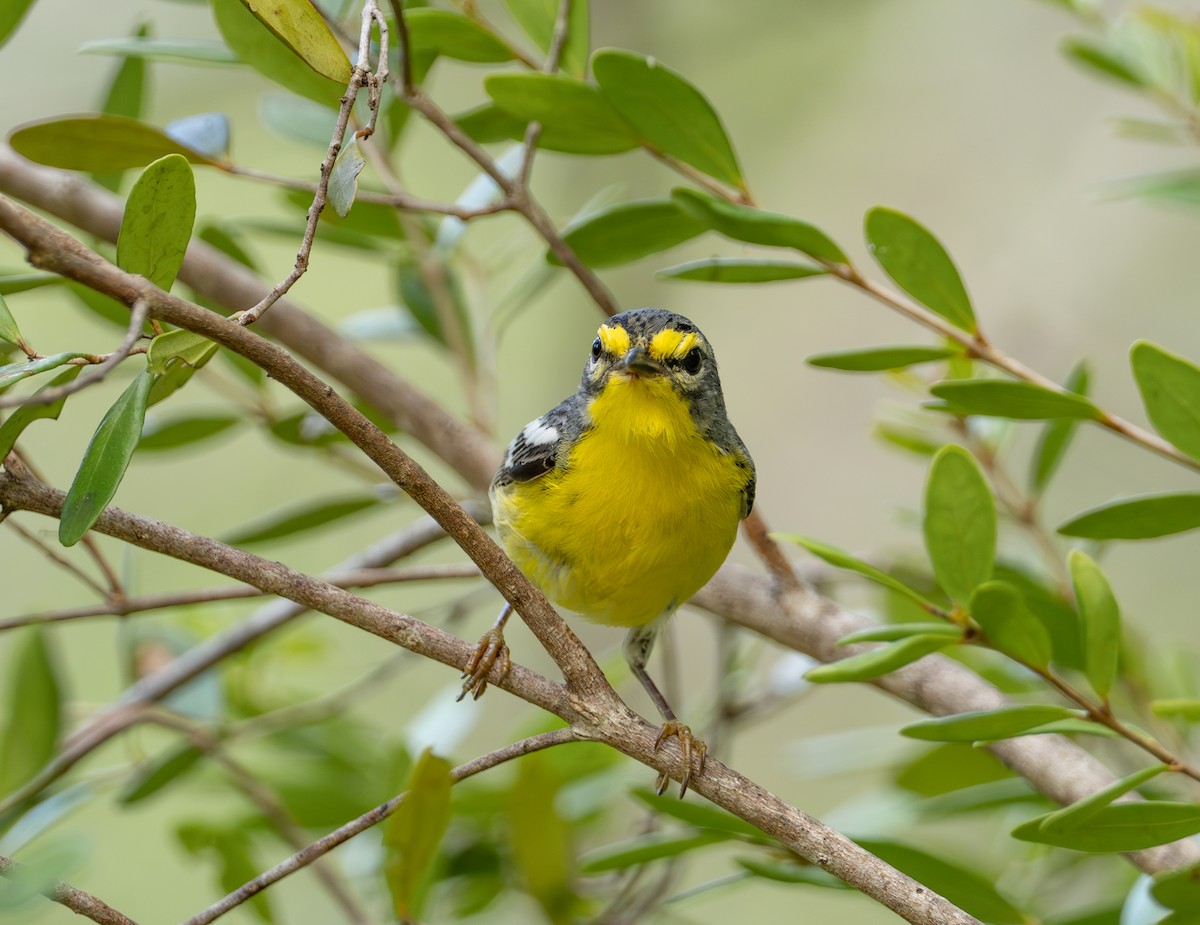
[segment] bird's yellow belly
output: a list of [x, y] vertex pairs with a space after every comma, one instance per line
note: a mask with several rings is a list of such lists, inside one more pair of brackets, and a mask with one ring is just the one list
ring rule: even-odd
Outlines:
[[696, 432], [685, 409], [662, 408], [660, 399], [647, 405], [637, 393], [617, 410], [601, 405], [608, 393], [591, 408], [595, 425], [572, 449], [565, 467], [528, 482], [513, 483], [497, 489], [492, 498], [499, 535], [508, 554], [553, 602], [597, 622], [626, 626], [642, 625], [682, 604], [706, 582], [723, 562], [736, 536], [745, 476], [734, 460]]

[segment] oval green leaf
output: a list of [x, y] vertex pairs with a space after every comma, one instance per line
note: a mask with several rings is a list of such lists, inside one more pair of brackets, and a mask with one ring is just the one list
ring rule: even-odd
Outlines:
[[[707, 230], [704, 224], [679, 208], [671, 200], [645, 200], [623, 203], [597, 211], [568, 226], [561, 235], [583, 263], [593, 267], [606, 267], [624, 264], [673, 247], [697, 236]], [[560, 263], [553, 255], [548, 253], [546, 258], [552, 263]]]
[[919, 721], [901, 728], [900, 734], [910, 738], [931, 741], [958, 743], [970, 743], [978, 741], [993, 741], [1005, 739], [1055, 720], [1080, 717], [1082, 712], [1057, 705], [1017, 705], [990, 710], [969, 712]]
[[848, 264], [849, 260], [841, 249], [828, 236], [811, 224], [791, 217], [729, 202], [709, 194], [686, 188], [674, 188], [671, 193], [672, 201], [704, 221], [708, 227], [726, 237], [747, 243], [795, 249], [819, 261], [837, 264]]
[[53, 655], [41, 627], [31, 627], [22, 632], [12, 649], [5, 694], [5, 718], [0, 736], [0, 796], [10, 793], [32, 778], [54, 755], [61, 728], [62, 714], [62, 697]]
[[1042, 829], [1042, 816], [1026, 822], [1014, 829], [1011, 835], [1021, 840], [1096, 853], [1138, 851], [1190, 837], [1200, 832], [1200, 804], [1163, 801], [1139, 801], [1105, 806], [1095, 813], [1084, 823], [1067, 829]]
[[801, 279], [816, 276], [827, 275], [828, 271], [820, 267], [795, 262], [765, 259], [731, 258], [716, 257], [696, 260], [657, 271], [656, 276], [669, 279], [737, 284], [756, 283]]
[[235, 416], [215, 415], [194, 415], [148, 424], [144, 429], [137, 447], [138, 451], [161, 451], [192, 445], [209, 439], [239, 424], [241, 419]]
[[427, 875], [450, 819], [451, 763], [426, 750], [419, 759], [411, 774], [405, 798], [395, 813], [384, 823], [383, 840], [386, 851], [384, 875], [391, 894], [396, 915], [403, 920], [418, 915]]
[[1141, 539], [1161, 537], [1200, 528], [1200, 493], [1166, 493], [1136, 497], [1114, 502], [1091, 509], [1065, 523], [1057, 529], [1060, 534], [1091, 539]]
[[141, 275], [165, 291], [170, 289], [182, 264], [194, 223], [196, 204], [194, 177], [187, 159], [179, 154], [169, 154], [148, 165], [135, 183], [127, 199], [117, 244], [116, 264], [129, 273]]
[[811, 356], [806, 361], [810, 366], [856, 372], [874, 372], [900, 369], [918, 364], [936, 361], [959, 355], [960, 351], [948, 348], [916, 346], [905, 346], [843, 351]]
[[7, 0], [0, 8], [0, 46], [7, 42], [15, 32], [20, 23], [32, 5], [34, 0]]
[[333, 500], [321, 499], [288, 506], [227, 535], [222, 541], [230, 545], [245, 546], [280, 538], [313, 529], [350, 516], [381, 503], [381, 496], [374, 494]]
[[774, 843], [773, 839], [751, 824], [715, 806], [679, 800], [673, 796], [659, 795], [650, 789], [636, 788], [630, 794], [656, 812], [697, 828], [722, 831], [746, 840]]
[[518, 766], [516, 779], [508, 795], [509, 837], [514, 863], [527, 891], [545, 911], [547, 921], [568, 923], [577, 920], [573, 914], [579, 903], [573, 887], [575, 876], [571, 828], [556, 808], [558, 781], [550, 769], [545, 754], [521, 762]]
[[241, 0], [247, 9], [301, 60], [316, 73], [345, 85], [349, 83], [353, 70], [345, 53], [321, 14], [309, 0]]
[[479, 63], [500, 63], [512, 60], [516, 56], [506, 44], [474, 20], [460, 13], [435, 8], [414, 8], [405, 11], [404, 16], [408, 27], [410, 44], [414, 57], [425, 55], [439, 55], [464, 61]]
[[934, 635], [921, 635], [909, 637], [898, 642], [876, 648], [809, 670], [805, 675], [806, 680], [815, 683], [830, 683], [866, 681], [888, 674], [925, 656], [957, 642], [957, 638], [940, 634]]
[[959, 446], [949, 445], [941, 449], [933, 459], [926, 484], [924, 500], [924, 539], [935, 576], [943, 590], [954, 600], [961, 603], [967, 601], [976, 588], [992, 575], [995, 555], [997, 524], [994, 500], [985, 478], [978, 464], [968, 451]]
[[918, 635], [939, 635], [960, 641], [963, 635], [963, 629], [955, 624], [943, 622], [910, 622], [870, 627], [850, 633], [837, 640], [838, 646], [869, 642], [892, 642]]
[[[1035, 493], [1040, 494], [1046, 487], [1063, 458], [1077, 427], [1077, 422], [1071, 418], [1061, 418], [1050, 421], [1042, 430], [1033, 456], [1033, 469], [1031, 481]], [[1086, 362], [1079, 362], [1067, 377], [1064, 387], [1070, 391], [1086, 397], [1089, 389], [1089, 370]]]
[[96, 114], [55, 118], [25, 124], [10, 133], [9, 143], [20, 155], [38, 163], [57, 168], [97, 173], [143, 167], [153, 161], [170, 154], [179, 154], [193, 164], [213, 165], [216, 161], [175, 141], [159, 128], [122, 116]]
[[1200, 722], [1200, 699], [1182, 698], [1169, 698], [1152, 701], [1150, 705], [1152, 711], [1155, 715], [1172, 718], [1177, 718], [1192, 722]]
[[[6, 457], [21, 434], [33, 421], [41, 419], [57, 420], [68, 397], [64, 395], [53, 402], [46, 404], [26, 404], [16, 409], [0, 426], [0, 462]], [[36, 391], [33, 397], [50, 389], [55, 389], [74, 380], [83, 369], [78, 366], [71, 366]]]
[[150, 371], [155, 374], [160, 375], [167, 372], [170, 362], [177, 359], [193, 367], [199, 365], [214, 346], [214, 342], [203, 336], [186, 330], [179, 329], [167, 332], [154, 338], [151, 342], [147, 354], [147, 364]]
[[1200, 368], [1183, 358], [1147, 341], [1137, 341], [1131, 350], [1131, 366], [1149, 418], [1158, 432], [1183, 452], [1195, 458], [1200, 458]]
[[20, 380], [64, 365], [74, 359], [84, 358], [86, 354], [74, 352], [65, 352], [41, 358], [0, 366], [0, 390], [5, 389]]
[[1052, 641], [1047, 629], [1038, 618], [1027, 606], [1019, 591], [1009, 583], [1001, 581], [988, 581], [978, 587], [970, 599], [970, 615], [980, 626], [993, 647], [1015, 659], [1036, 668], [1046, 668], [1053, 655]]
[[1070, 571], [1080, 614], [1086, 675], [1094, 690], [1103, 701], [1107, 699], [1117, 674], [1120, 639], [1120, 613], [1118, 604], [1105, 575], [1096, 562], [1080, 550], [1073, 550], [1069, 557]]
[[957, 413], [1005, 417], [1017, 420], [1075, 419], [1099, 419], [1103, 414], [1084, 396], [1067, 392], [1056, 392], [1028, 382], [985, 379], [970, 379], [949, 381], [936, 384], [930, 388], [931, 394], [948, 402], [948, 410]]
[[[1151, 893], [1160, 904], [1174, 910], [1196, 913], [1200, 911], [1200, 863], [1161, 872], [1155, 875]], [[1160, 924], [1166, 921], [1160, 919]]]
[[346, 218], [354, 203], [358, 188], [358, 177], [365, 165], [365, 159], [359, 148], [357, 137], [352, 137], [339, 153], [329, 177], [328, 190], [328, 203], [340, 218]]
[[2, 294], [0, 294], [0, 341], [5, 341], [15, 346], [19, 346], [23, 341], [19, 329], [15, 320], [8, 309]]
[[851, 570], [869, 579], [911, 599], [924, 608], [931, 611], [937, 610], [937, 606], [916, 591], [894, 577], [840, 549], [810, 538], [793, 534], [773, 534], [774, 538], [794, 542], [835, 567]]
[[336, 108], [342, 95], [346, 92], [350, 74], [346, 73], [346, 80], [333, 80], [314, 70], [269, 28], [255, 16], [241, 0], [211, 0], [214, 19], [224, 41], [241, 61], [284, 88], [328, 107]]
[[681, 835], [676, 832], [654, 832], [588, 852], [581, 858], [580, 871], [586, 874], [623, 870], [655, 861], [680, 856], [709, 845], [729, 840], [736, 837], [729, 833], [715, 830], [706, 830], [701, 832]]
[[973, 334], [977, 329], [969, 297], [953, 261], [938, 240], [927, 230], [907, 215], [891, 209], [877, 207], [867, 213], [865, 227], [868, 246], [875, 258], [897, 285], [914, 298], [957, 327]]
[[64, 501], [59, 527], [59, 539], [63, 546], [73, 546], [95, 522], [117, 490], [139, 439], [154, 377], [147, 368], [134, 379], [104, 416], [94, 434]]
[[500, 111], [516, 119], [523, 133], [525, 123], [537, 122], [543, 127], [538, 142], [539, 147], [566, 153], [600, 155], [621, 153], [640, 146], [638, 136], [594, 85], [565, 75], [557, 74], [503, 72], [490, 75], [484, 80], [484, 88]]
[[1066, 831], [1078, 827], [1096, 815], [1099, 810], [1111, 804], [1115, 800], [1169, 769], [1164, 763], [1146, 768], [1122, 778], [1094, 793], [1063, 808], [1038, 817], [1039, 827], [1042, 831]]
[[591, 61], [593, 74], [604, 95], [647, 145], [659, 152], [676, 158], [710, 176], [740, 189], [745, 188], [735, 153], [718, 115], [703, 94], [681, 75], [646, 56], [619, 49], [606, 49], [595, 52]]
[[199, 39], [164, 39], [145, 36], [134, 36], [123, 38], [94, 40], [83, 43], [77, 51], [83, 54], [117, 55], [132, 59], [139, 59], [189, 64], [237, 64], [239, 59], [223, 42]]
[[200, 748], [188, 741], [181, 745], [167, 750], [161, 755], [146, 762], [121, 790], [117, 797], [118, 803], [128, 805], [141, 801], [162, 789], [174, 781], [184, 776], [196, 766], [206, 753]]

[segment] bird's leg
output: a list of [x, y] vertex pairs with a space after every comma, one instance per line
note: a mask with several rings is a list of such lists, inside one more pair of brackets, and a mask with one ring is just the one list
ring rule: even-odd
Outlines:
[[477, 701], [488, 687], [488, 676], [493, 666], [499, 663], [498, 681], [503, 681], [507, 676], [511, 668], [510, 653], [503, 634], [504, 627], [512, 611], [512, 604], [506, 603], [492, 628], [481, 638], [463, 671], [461, 677], [465, 679], [461, 691], [455, 701], [460, 701], [470, 692]]
[[[695, 758], [695, 773], [703, 774], [707, 747], [703, 741], [693, 735], [689, 727], [679, 722], [665, 698], [647, 672], [646, 665], [663, 621], [657, 620], [648, 624], [632, 628], [627, 635], [624, 644], [624, 653], [633, 673], [654, 702], [665, 721], [655, 746], [660, 747], [668, 738], [676, 737], [679, 741], [683, 757], [684, 769], [680, 782], [680, 799], [686, 794], [693, 772], [693, 758]], [[660, 795], [664, 794], [670, 778], [665, 772], [660, 772], [656, 784], [656, 792]]]

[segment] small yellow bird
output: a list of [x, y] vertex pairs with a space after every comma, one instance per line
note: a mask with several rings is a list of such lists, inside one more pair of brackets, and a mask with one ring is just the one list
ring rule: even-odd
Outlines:
[[[555, 604], [602, 624], [630, 627], [623, 650], [632, 670], [666, 720], [658, 744], [673, 736], [679, 738], [687, 768], [681, 782], [681, 797], [689, 784], [694, 755], [702, 773], [706, 746], [679, 721], [645, 669], [657, 634], [669, 616], [713, 576], [733, 546], [739, 522], [752, 510], [756, 473], [749, 453], [727, 416], [714, 353], [707, 339], [688, 318], [660, 309], [645, 308], [619, 313], [599, 328], [577, 392], [524, 428], [511, 443], [490, 488], [494, 519], [503, 548], [518, 566]], [[510, 611], [507, 606], [466, 669], [463, 693], [484, 691], [487, 673], [498, 659], [504, 673], [509, 663], [502, 632]], [[657, 789], [663, 793], [668, 779], [661, 774]]]

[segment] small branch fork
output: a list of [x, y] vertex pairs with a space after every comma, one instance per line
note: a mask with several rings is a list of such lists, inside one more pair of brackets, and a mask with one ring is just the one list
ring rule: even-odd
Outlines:
[[[316, 187], [313, 201], [308, 211], [304, 235], [292, 271], [255, 305], [236, 316], [236, 321], [245, 326], [253, 324], [292, 287], [307, 270], [320, 217], [327, 203], [330, 178], [339, 154], [352, 111], [360, 89], [367, 87], [370, 113], [368, 125], [357, 134], [366, 138], [374, 132], [384, 82], [388, 75], [388, 27], [376, 0], [366, 0], [363, 9], [357, 61], [340, 106], [327, 153], [320, 166], [320, 179]], [[378, 28], [380, 43], [379, 64], [374, 75], [370, 69], [370, 42], [373, 25]]]

